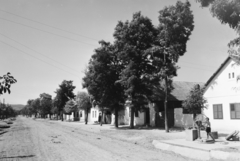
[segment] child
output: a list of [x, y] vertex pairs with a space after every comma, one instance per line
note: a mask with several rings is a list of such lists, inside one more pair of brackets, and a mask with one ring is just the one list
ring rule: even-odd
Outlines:
[[206, 118], [205, 127], [206, 125], [207, 140], [209, 137], [210, 136], [211, 137], [214, 142], [215, 142], [215, 140], [211, 133], [211, 125], [209, 119], [210, 118]]

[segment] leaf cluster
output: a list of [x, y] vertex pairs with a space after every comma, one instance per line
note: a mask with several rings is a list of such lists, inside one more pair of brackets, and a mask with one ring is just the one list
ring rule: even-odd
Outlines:
[[54, 106], [58, 107], [58, 111], [63, 111], [63, 109], [67, 101], [68, 101], [75, 98], [75, 93], [74, 95], [73, 90], [77, 87], [73, 86], [73, 81], [69, 81], [65, 80], [60, 84], [58, 89], [56, 89], [55, 94], [56, 92], [56, 97], [54, 99]]
[[182, 105], [184, 109], [188, 109], [186, 110], [190, 112], [188, 113], [196, 113], [201, 109], [206, 108], [206, 106], [205, 106], [207, 102], [205, 98], [203, 97], [204, 91], [204, 86], [202, 89], [199, 85], [195, 85], [191, 90], [189, 95], [188, 95], [186, 100], [183, 101]]
[[[211, 12], [212, 16], [217, 18], [222, 24], [227, 24], [239, 34], [240, 32], [240, 28], [239, 24], [240, 20], [240, 1], [238, 0], [197, 0], [201, 5], [203, 7], [209, 7]], [[230, 41], [228, 45], [229, 45], [229, 47], [235, 46], [239, 46], [240, 44], [240, 38], [239, 36], [233, 40]]]
[[17, 82], [16, 78], [15, 80], [13, 76], [10, 76], [12, 75], [8, 72], [5, 76], [4, 74], [2, 78], [0, 75], [0, 95], [7, 92], [10, 94], [11, 93], [10, 89], [12, 83], [13, 84]]

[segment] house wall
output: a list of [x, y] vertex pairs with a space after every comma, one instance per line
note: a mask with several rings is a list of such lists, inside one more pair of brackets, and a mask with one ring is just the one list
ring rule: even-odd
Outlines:
[[[231, 119], [230, 114], [230, 103], [240, 103], [240, 81], [237, 81], [236, 78], [240, 73], [239, 67], [235, 65], [232, 65], [235, 63], [231, 60], [226, 63], [226, 64], [207, 87], [204, 96], [207, 100], [208, 102], [207, 104], [208, 108], [204, 110], [204, 114], [210, 119], [212, 129], [214, 130], [231, 131], [236, 130], [240, 130], [240, 119]], [[223, 114], [223, 119], [214, 119], [213, 114], [213, 105], [216, 104], [222, 104]], [[231, 78], [229, 78], [229, 73], [231, 73]], [[232, 78], [232, 73], [234, 73], [234, 78]]]
[[193, 115], [191, 114], [183, 114], [183, 109], [181, 108], [175, 108], [174, 111], [174, 126], [176, 127], [180, 127], [185, 128], [194, 126], [193, 125]]
[[[121, 125], [127, 125], [128, 124], [128, 120], [125, 119], [125, 109], [118, 112], [118, 124]], [[114, 114], [110, 115], [112, 116], [111, 123], [113, 126], [115, 123], [115, 115]]]
[[[145, 112], [139, 112], [138, 110], [138, 117], [135, 117], [135, 113], [134, 116], [134, 126], [140, 126], [145, 125]], [[129, 107], [126, 107], [125, 111], [125, 115], [124, 119], [127, 124], [130, 125], [131, 118], [130, 115], [130, 111]]]
[[91, 109], [88, 118], [89, 116], [89, 122], [93, 122], [98, 121], [99, 117], [99, 113], [102, 113], [100, 112], [98, 107], [92, 107]]
[[[149, 107], [150, 119], [150, 125], [154, 127], [158, 127], [163, 128], [165, 127], [165, 112], [163, 111], [159, 111], [159, 108], [156, 103], [149, 103]], [[174, 110], [173, 108], [169, 108], [168, 111], [168, 125], [169, 127], [173, 127], [174, 125]]]

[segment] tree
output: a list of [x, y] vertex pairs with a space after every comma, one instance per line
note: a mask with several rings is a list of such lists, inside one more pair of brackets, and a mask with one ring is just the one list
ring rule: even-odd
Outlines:
[[85, 117], [85, 124], [89, 123], [88, 122], [88, 114], [90, 110], [92, 105], [91, 102], [90, 95], [89, 97], [88, 93], [84, 92], [78, 92], [76, 97], [76, 101], [79, 109], [80, 109], [84, 110], [86, 114]]
[[[91, 57], [88, 68], [83, 79], [84, 83], [83, 82], [83, 87], [86, 88], [94, 101], [101, 109], [102, 107], [102, 115], [103, 113], [103, 109], [104, 107], [108, 107], [115, 111], [115, 126], [118, 127], [118, 112], [124, 104], [124, 94], [123, 89], [120, 83], [117, 83], [118, 80], [120, 75], [121, 70], [121, 66], [118, 59], [115, 46], [110, 44], [110, 43], [103, 41], [98, 42], [100, 43], [101, 47], [100, 47], [95, 50], [95, 54]], [[102, 116], [101, 124], [102, 126], [102, 122], [103, 118]]]
[[138, 105], [144, 106], [138, 102], [141, 102], [147, 99], [150, 94], [151, 96], [151, 89], [149, 88], [148, 79], [152, 72], [153, 68], [149, 59], [149, 54], [145, 53], [152, 45], [156, 37], [157, 32], [149, 18], [142, 16], [140, 12], [136, 12], [138, 13], [133, 14], [133, 17], [131, 21], [122, 22], [120, 21], [115, 28], [114, 35], [116, 45], [118, 49], [118, 58], [121, 62], [124, 68], [121, 72], [119, 80], [117, 82], [121, 84], [124, 88], [125, 95], [129, 98], [129, 102], [132, 102], [130, 107], [131, 111], [131, 117], [130, 128], [134, 128], [134, 115], [135, 111], [139, 110], [140, 106]]
[[2, 78], [0, 75], [0, 95], [7, 92], [10, 94], [11, 93], [10, 89], [12, 83], [13, 84], [17, 82], [16, 78], [15, 80], [13, 76], [10, 76], [12, 75], [8, 72], [5, 76], [4, 74]]
[[40, 99], [41, 111], [41, 115], [45, 117], [43, 118], [46, 118], [46, 114], [51, 114], [52, 102], [52, 96], [46, 93], [42, 93], [41, 95], [40, 93]]
[[31, 111], [35, 116], [36, 119], [38, 113], [40, 113], [41, 109], [40, 100], [41, 99], [37, 98], [33, 100], [28, 100], [27, 104], [29, 108], [30, 107], [31, 107]]
[[64, 112], [68, 114], [69, 114], [76, 111], [77, 109], [77, 105], [75, 101], [71, 100], [67, 101], [65, 106], [64, 107]]
[[194, 27], [193, 15], [190, 9], [190, 4], [188, 1], [184, 3], [179, 1], [173, 6], [165, 7], [163, 10], [159, 11], [159, 25], [157, 29], [158, 30], [158, 34], [157, 38], [152, 47], [148, 51], [150, 54], [150, 58], [153, 65], [155, 69], [153, 73], [152, 78], [159, 88], [162, 88], [160, 83], [164, 82], [164, 86], [165, 94], [164, 100], [165, 122], [165, 128], [166, 132], [169, 132], [167, 112], [167, 108], [168, 96], [170, 92], [169, 89], [172, 89], [171, 84], [173, 77], [177, 75], [176, 72], [178, 68], [176, 64], [180, 56], [183, 56], [186, 51], [186, 45], [190, 35]]
[[187, 95], [187, 99], [183, 101], [182, 105], [185, 111], [186, 109], [187, 113], [193, 114], [193, 120], [195, 120], [196, 116], [196, 114], [202, 113], [201, 112], [203, 108], [206, 108], [206, 106], [205, 106], [207, 102], [205, 98], [203, 96], [204, 92], [204, 88], [201, 88], [198, 84], [194, 86], [191, 90], [188, 96]]
[[73, 90], [77, 87], [73, 86], [73, 81], [68, 81], [64, 80], [59, 86], [59, 88], [55, 91], [56, 95], [55, 99], [54, 97], [55, 103], [53, 104], [58, 107], [58, 111], [61, 112], [62, 118], [62, 122], [63, 120], [63, 109], [65, 105], [68, 100], [76, 98], [75, 97], [75, 93], [74, 95]]
[[238, 36], [238, 37], [230, 41], [228, 45], [230, 47], [229, 51], [229, 55], [235, 59], [239, 64], [240, 56], [239, 50], [237, 52], [234, 48], [234, 47], [238, 47], [238, 49], [239, 49], [240, 43], [240, 23], [239, 25], [240, 19], [240, 1], [238, 0], [197, 0], [201, 5], [203, 7], [209, 7], [211, 12], [212, 16], [217, 18], [222, 24], [228, 24], [230, 28], [234, 29], [237, 32]]
[[[94, 101], [100, 108], [102, 108], [102, 114], [103, 112], [103, 107], [107, 107], [115, 111], [115, 126], [118, 127], [118, 113], [118, 112], [122, 106], [123, 108], [124, 100], [123, 89], [121, 85], [122, 84], [115, 82], [118, 80], [121, 70], [121, 66], [116, 53], [116, 46], [104, 41], [100, 41], [99, 44], [100, 42], [101, 47], [97, 48], [89, 63], [88, 69], [85, 74], [86, 75], [83, 79], [84, 83], [83, 82], [83, 87], [86, 88]], [[102, 119], [101, 121], [101, 126], [102, 124]]]

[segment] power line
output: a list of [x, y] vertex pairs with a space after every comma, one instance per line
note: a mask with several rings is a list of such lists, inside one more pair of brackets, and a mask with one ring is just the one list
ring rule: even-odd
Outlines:
[[[197, 65], [201, 65], [201, 66], [204, 64], [198, 64], [189, 62], [183, 61], [180, 62], [184, 62], [190, 64]], [[204, 65], [204, 66], [208, 67], [212, 67], [210, 68], [215, 67], [216, 69], [216, 66], [214, 66]]]
[[21, 52], [34, 58], [47, 64], [56, 68], [61, 69], [59, 70], [64, 71], [75, 76], [76, 76], [81, 79], [80, 77], [74, 74], [63, 69], [58, 67], [58, 66], [53, 65], [41, 59], [39, 59], [39, 58], [25, 52], [15, 47], [13, 47], [13, 46], [6, 43], [2, 41], [0, 41], [2, 43], [15, 49], [16, 50], [20, 51]]
[[8, 38], [9, 39], [25, 47], [30, 50], [31, 50], [47, 58], [57, 63], [66, 67], [79, 73], [80, 72], [72, 68], [67, 66], [62, 63], [55, 60], [39, 52], [30, 48], [23, 44], [7, 36], [1, 33], [0, 34], [1, 35]]
[[0, 19], [10, 22], [20, 25], [30, 28], [40, 31], [45, 32], [49, 34], [50, 34], [64, 38], [74, 41], [75, 41], [88, 45], [98, 47], [95, 45], [84, 42], [74, 39], [64, 36], [60, 35], [47, 31], [43, 30], [33, 27], [20, 23], [9, 20], [4, 18], [0, 18]]
[[[212, 73], [214, 72], [206, 69], [193, 67], [182, 65], [183, 68], [184, 67], [190, 69], [192, 68], [200, 70], [209, 71], [207, 72], [212, 72]], [[181, 66], [180, 66], [180, 67], [181, 67]]]
[[41, 24], [55, 29], [69, 33], [80, 36], [86, 38], [97, 41], [99, 40], [89, 37], [85, 36], [80, 34], [65, 30], [52, 26], [38, 21], [34, 20], [21, 16], [14, 14], [4, 10], [0, 9], [0, 11], [13, 15], [27, 20]]

